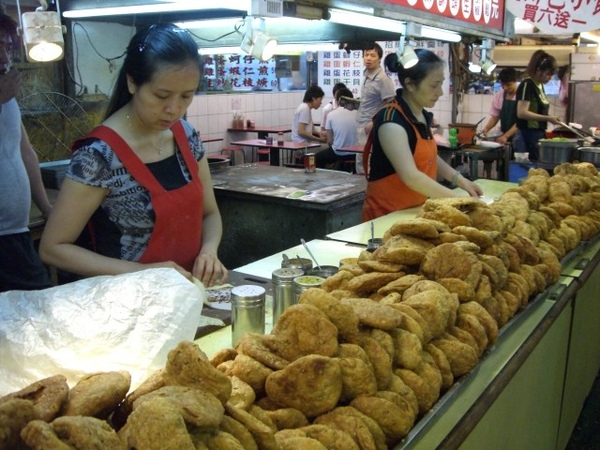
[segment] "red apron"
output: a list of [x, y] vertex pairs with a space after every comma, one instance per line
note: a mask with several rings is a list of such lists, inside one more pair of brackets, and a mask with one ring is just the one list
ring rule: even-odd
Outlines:
[[[362, 222], [368, 221], [395, 211], [405, 209], [423, 204], [427, 197], [409, 188], [395, 172], [381, 179], [368, 182], [362, 213]], [[435, 179], [437, 172], [437, 145], [434, 139], [423, 139], [415, 126], [406, 116], [404, 112], [396, 102], [394, 108], [401, 113], [414, 129], [416, 137], [416, 145], [413, 156], [416, 167], [431, 178]], [[364, 156], [365, 174], [368, 178], [372, 137], [374, 132], [374, 127], [365, 146]]]
[[114, 130], [102, 125], [92, 130], [89, 136], [101, 139], [109, 145], [128, 171], [137, 182], [149, 191], [155, 216], [154, 227], [147, 248], [138, 261], [142, 263], [151, 263], [173, 261], [189, 271], [193, 269], [194, 262], [200, 251], [202, 242], [203, 206], [203, 187], [198, 175], [198, 166], [191, 150], [182, 124], [178, 121], [171, 129], [191, 176], [191, 181], [178, 189], [165, 190], [142, 161], [137, 156], [128, 145]]

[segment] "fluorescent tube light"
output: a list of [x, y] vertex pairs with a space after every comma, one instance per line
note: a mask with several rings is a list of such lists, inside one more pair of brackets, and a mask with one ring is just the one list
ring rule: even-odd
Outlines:
[[460, 34], [455, 32], [433, 27], [417, 24], [413, 22], [408, 22], [406, 30], [406, 35], [412, 38], [431, 39], [440, 41], [455, 42], [460, 42], [461, 38]]
[[[334, 51], [339, 50], [339, 45], [336, 43], [321, 43], [309, 44], [291, 43], [289, 44], [278, 44], [275, 53], [276, 55], [297, 54], [306, 52], [329, 51]], [[222, 47], [213, 47], [199, 48], [198, 51], [200, 55], [226, 54], [237, 54], [242, 53], [240, 46], [224, 46]]]
[[451, 31], [433, 27], [423, 26], [422, 29], [422, 37], [441, 41], [454, 42], [460, 42], [462, 37], [458, 33]]
[[329, 9], [330, 17], [329, 21], [334, 23], [372, 29], [401, 33], [403, 29], [404, 23], [400, 21], [348, 11], [336, 9]]
[[195, 20], [191, 21], [179, 22], [173, 24], [184, 29], [188, 29], [221, 28], [233, 28], [239, 23], [243, 22], [243, 18], [238, 18], [209, 19], [201, 20]]
[[248, 0], [221, 0], [216, 4], [211, 4], [208, 2], [199, 2], [196, 0], [187, 0], [169, 3], [150, 4], [126, 6], [70, 10], [64, 11], [63, 16], [67, 18], [80, 18], [101, 17], [117, 15], [158, 13], [165, 12], [198, 11], [219, 9], [238, 10], [248, 12], [252, 3]]
[[205, 55], [226, 54], [236, 54], [241, 53], [240, 46], [232, 46], [228, 47], [219, 47], [199, 48], [197, 52], [201, 55]]
[[600, 35], [597, 30], [595, 33], [589, 32], [582, 32], [580, 35], [581, 38], [585, 38], [585, 39], [593, 41], [599, 44], [600, 44]]

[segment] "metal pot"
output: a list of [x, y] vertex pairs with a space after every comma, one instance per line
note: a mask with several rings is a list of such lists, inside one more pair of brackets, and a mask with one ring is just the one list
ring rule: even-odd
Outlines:
[[209, 166], [209, 170], [212, 172], [220, 170], [229, 166], [230, 164], [230, 159], [226, 158], [208, 157], [207, 160]]
[[561, 140], [549, 139], [542, 139], [538, 141], [539, 156], [539, 160], [541, 163], [560, 164], [571, 161], [573, 153], [577, 148], [578, 144], [576, 139], [565, 139]]
[[588, 162], [593, 164], [597, 167], [600, 167], [600, 147], [578, 147], [578, 158], [580, 162]]
[[319, 276], [325, 278], [327, 278], [337, 273], [339, 269], [337, 266], [329, 265], [321, 265], [319, 271], [319, 269], [315, 267], [311, 269], [308, 273], [308, 275]]

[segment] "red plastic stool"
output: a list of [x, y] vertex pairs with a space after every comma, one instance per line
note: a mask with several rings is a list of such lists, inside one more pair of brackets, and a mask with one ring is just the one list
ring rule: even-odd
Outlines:
[[[268, 148], [257, 148], [254, 153], [253, 158], [253, 162], [257, 162], [260, 164], [264, 164], [269, 165], [270, 163], [269, 156], [270, 158], [270, 149]], [[266, 160], [264, 157], [266, 154]]]
[[230, 160], [231, 158], [232, 165], [235, 165], [235, 152], [241, 152], [241, 153], [244, 165], [246, 162], [246, 158], [245, 154], [244, 149], [243, 147], [233, 146], [227, 146], [222, 148], [221, 153], [225, 152], [229, 152]]

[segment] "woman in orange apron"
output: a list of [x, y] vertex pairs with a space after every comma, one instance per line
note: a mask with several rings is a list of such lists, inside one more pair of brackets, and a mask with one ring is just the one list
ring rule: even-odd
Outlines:
[[[216, 255], [222, 232], [221, 219], [212, 188], [210, 174], [198, 133], [182, 118], [193, 98], [200, 79], [200, 63], [195, 42], [186, 31], [171, 24], [157, 24], [149, 27], [135, 35], [128, 46], [127, 55], [117, 81], [104, 122], [89, 134], [75, 142], [70, 166], [51, 216], [46, 226], [39, 251], [44, 261], [63, 270], [84, 276], [127, 273], [150, 267], [173, 267], [188, 278], [195, 276], [208, 286], [226, 281], [227, 271]], [[83, 246], [81, 235], [85, 229], [91, 234]]]
[[373, 118], [374, 125], [365, 147], [364, 156], [365, 172], [368, 182], [361, 220], [367, 221], [394, 211], [421, 205], [427, 198], [454, 197], [460, 195], [454, 190], [447, 188], [436, 181], [436, 175], [465, 190], [472, 196], [482, 196], [481, 188], [467, 179], [437, 156], [436, 144], [431, 132], [433, 115], [423, 108], [432, 108], [443, 93], [442, 86], [444, 79], [444, 62], [432, 52], [425, 49], [417, 49], [418, 64], [408, 69], [401, 66], [396, 53], [389, 54], [384, 62], [389, 72], [397, 72], [402, 88], [397, 90], [395, 101], [391, 104], [384, 106]]

